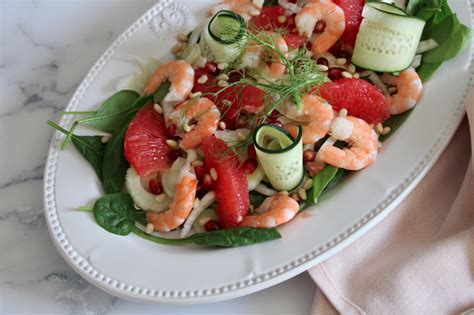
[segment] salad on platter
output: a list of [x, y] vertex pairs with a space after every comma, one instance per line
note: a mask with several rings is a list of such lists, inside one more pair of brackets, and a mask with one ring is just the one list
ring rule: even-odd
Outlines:
[[[277, 227], [290, 221], [307, 207], [316, 204], [320, 196], [352, 172], [360, 171], [374, 163], [385, 140], [403, 123], [422, 96], [424, 84], [445, 61], [456, 56], [471, 40], [471, 30], [460, 22], [445, 0], [379, 2], [360, 0], [226, 0], [208, 9], [210, 14], [188, 34], [178, 33], [176, 45], [171, 49], [176, 59], [142, 62], [144, 73], [125, 77], [120, 80], [118, 92], [111, 96], [95, 111], [65, 112], [77, 118], [69, 131], [49, 120], [49, 125], [66, 135], [63, 146], [71, 142], [93, 168], [103, 187], [104, 195], [91, 207], [79, 207], [84, 211], [92, 211], [97, 224], [111, 233], [125, 236], [131, 233], [163, 245], [195, 244], [200, 246], [225, 247], [248, 245], [280, 238]], [[102, 132], [95, 136], [77, 135], [75, 128], [86, 124]]]

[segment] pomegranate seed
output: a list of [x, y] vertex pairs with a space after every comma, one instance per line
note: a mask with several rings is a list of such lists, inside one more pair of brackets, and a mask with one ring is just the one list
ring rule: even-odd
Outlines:
[[175, 140], [179, 137], [178, 136], [176, 132], [177, 128], [176, 125], [172, 124], [173, 125], [168, 126], [166, 130], [167, 138], [170, 139]]
[[221, 229], [217, 221], [213, 220], [210, 220], [204, 224], [204, 229], [208, 232]]
[[168, 158], [172, 161], [170, 162], [174, 162], [177, 158], [182, 156], [182, 154], [180, 150], [173, 150], [168, 154]]
[[317, 59], [317, 64], [327, 66], [329, 66], [329, 63], [327, 59], [323, 57], [321, 57]]
[[280, 117], [280, 113], [276, 110], [273, 110], [267, 118], [271, 121], [275, 121], [276, 120]]
[[195, 166], [194, 169], [197, 179], [200, 180], [203, 178], [206, 173], [204, 166]]
[[329, 50], [329, 52], [333, 54], [333, 55], [337, 55], [340, 50], [341, 52], [341, 45], [339, 41], [335, 43]]
[[253, 158], [247, 158], [249, 159], [245, 160], [242, 166], [243, 171], [246, 175], [251, 174], [256, 170], [258, 166], [258, 162], [257, 159]]
[[283, 127], [283, 124], [278, 120], [276, 120], [272, 122], [272, 124], [278, 126], [279, 127]]
[[305, 150], [303, 153], [303, 160], [306, 162], [311, 162], [315, 160], [315, 156], [316, 156], [314, 151], [312, 150]]
[[203, 188], [208, 191], [211, 191], [213, 188], [214, 182], [209, 174], [205, 174], [203, 177], [202, 184]]
[[330, 68], [328, 71], [328, 77], [333, 81], [338, 80], [342, 78], [342, 75], [343, 69], [337, 68]]
[[213, 62], [207, 62], [204, 68], [208, 74], [215, 75], [218, 73], [218, 69], [216, 64]]
[[149, 192], [150, 192], [155, 195], [158, 195], [162, 193], [164, 191], [160, 182], [157, 178], [154, 178], [149, 181], [148, 188]]
[[338, 58], [343, 58], [348, 59], [350, 58], [350, 54], [346, 51], [342, 50], [340, 51], [336, 54], [337, 59]]
[[325, 29], [325, 22], [320, 20], [320, 21], [317, 22], [314, 29], [314, 32], [318, 33], [322, 33]]
[[257, 156], [255, 146], [252, 144], [250, 144], [247, 149], [247, 153], [248, 157], [252, 158], [256, 158]]

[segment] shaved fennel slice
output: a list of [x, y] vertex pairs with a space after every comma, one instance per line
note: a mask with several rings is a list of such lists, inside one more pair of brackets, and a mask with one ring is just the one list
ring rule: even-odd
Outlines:
[[179, 179], [181, 169], [185, 166], [186, 162], [187, 161], [183, 158], [178, 158], [173, 164], [169, 170], [165, 171], [162, 175], [161, 182], [164, 190], [167, 195], [171, 197], [174, 197], [175, 193], [176, 185]]
[[137, 206], [144, 210], [158, 212], [162, 212], [167, 210], [172, 201], [170, 198], [166, 198], [163, 202], [157, 202], [155, 198], [156, 196], [144, 189], [141, 183], [140, 177], [137, 173], [133, 168], [129, 168], [126, 175], [126, 187], [132, 198]]
[[161, 64], [158, 59], [152, 58], [144, 59], [136, 57], [132, 58], [140, 67], [142, 73], [136, 73], [125, 76], [121, 78], [116, 85], [116, 90], [122, 90], [126, 89], [135, 91], [141, 94], [147, 82], [152, 75]]
[[249, 129], [241, 128], [242, 129], [230, 130], [229, 129], [223, 130], [216, 130], [215, 135], [218, 138], [224, 141], [228, 146], [232, 146], [242, 142], [242, 138], [246, 138], [250, 134], [250, 130]]
[[255, 171], [253, 173], [246, 175], [248, 183], [248, 190], [250, 191], [255, 189], [260, 183], [265, 176], [265, 174], [262, 167], [259, 165]]
[[212, 190], [205, 195], [203, 197], [200, 201], [197, 207], [192, 210], [185, 223], [182, 230], [181, 231], [180, 237], [182, 238], [186, 237], [189, 233], [194, 222], [202, 212], [212, 204], [216, 199], [215, 193]]

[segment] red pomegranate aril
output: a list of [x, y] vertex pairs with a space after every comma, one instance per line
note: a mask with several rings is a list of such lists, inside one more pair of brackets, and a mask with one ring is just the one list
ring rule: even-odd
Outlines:
[[178, 137], [177, 133], [176, 132], [177, 128], [176, 125], [172, 124], [166, 128], [166, 132], [168, 139], [176, 140]]
[[204, 229], [208, 232], [218, 230], [220, 229], [220, 227], [217, 221], [213, 220], [210, 220], [204, 224]]
[[314, 29], [314, 32], [318, 33], [322, 33], [325, 29], [325, 22], [320, 20], [320, 21], [317, 22]]
[[306, 162], [312, 162], [314, 161], [316, 156], [315, 151], [311, 150], [308, 149], [303, 152], [303, 160]]
[[214, 182], [209, 174], [205, 174], [203, 177], [202, 181], [202, 185], [205, 190], [209, 191], [213, 190], [213, 188]]
[[333, 81], [337, 80], [342, 79], [342, 75], [343, 69], [337, 68], [330, 68], [328, 71], [328, 77]]
[[276, 110], [273, 110], [268, 117], [268, 118], [270, 121], [274, 121], [278, 119], [280, 117], [280, 113]]
[[343, 58], [348, 59], [350, 58], [350, 54], [346, 51], [342, 50], [340, 51], [336, 54], [337, 59], [338, 58]]
[[272, 122], [272, 124], [279, 127], [283, 127], [283, 124], [278, 120], [276, 120]]
[[257, 157], [256, 152], [256, 150], [254, 145], [253, 143], [249, 145], [247, 149], [247, 153], [248, 157], [252, 158], [256, 158]]
[[148, 184], [148, 188], [149, 192], [155, 195], [158, 195], [162, 193], [164, 191], [160, 182], [157, 178], [154, 178], [150, 180]]
[[203, 179], [203, 178], [206, 173], [205, 167], [203, 166], [195, 166], [194, 169], [197, 179], [199, 180]]
[[207, 62], [204, 68], [208, 74], [215, 75], [218, 73], [218, 69], [216, 64], [212, 62]]
[[317, 59], [317, 64], [327, 66], [329, 66], [329, 63], [327, 59], [323, 57], [321, 57]]
[[256, 158], [247, 158], [249, 159], [245, 160], [242, 166], [242, 168], [244, 172], [246, 175], [251, 174], [256, 170], [258, 166], [258, 162]]
[[168, 155], [168, 156], [172, 163], [173, 162], [178, 158], [182, 156], [182, 154], [180, 150], [172, 150]]

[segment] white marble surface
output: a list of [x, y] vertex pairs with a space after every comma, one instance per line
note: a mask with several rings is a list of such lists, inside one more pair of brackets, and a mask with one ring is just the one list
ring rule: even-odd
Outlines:
[[42, 184], [43, 168], [52, 131], [46, 124], [47, 119], [57, 119], [83, 77], [94, 62], [114, 39], [132, 22], [153, 4], [154, 0], [0, 0], [0, 219], [0, 314], [34, 313], [103, 314], [136, 314], [140, 313], [193, 314], [305, 314], [309, 312], [315, 287], [310, 278], [305, 274], [277, 286], [246, 297], [220, 303], [194, 306], [154, 305], [141, 304], [118, 299], [93, 287], [77, 275], [63, 260], [52, 245], [43, 217], [42, 198]]

